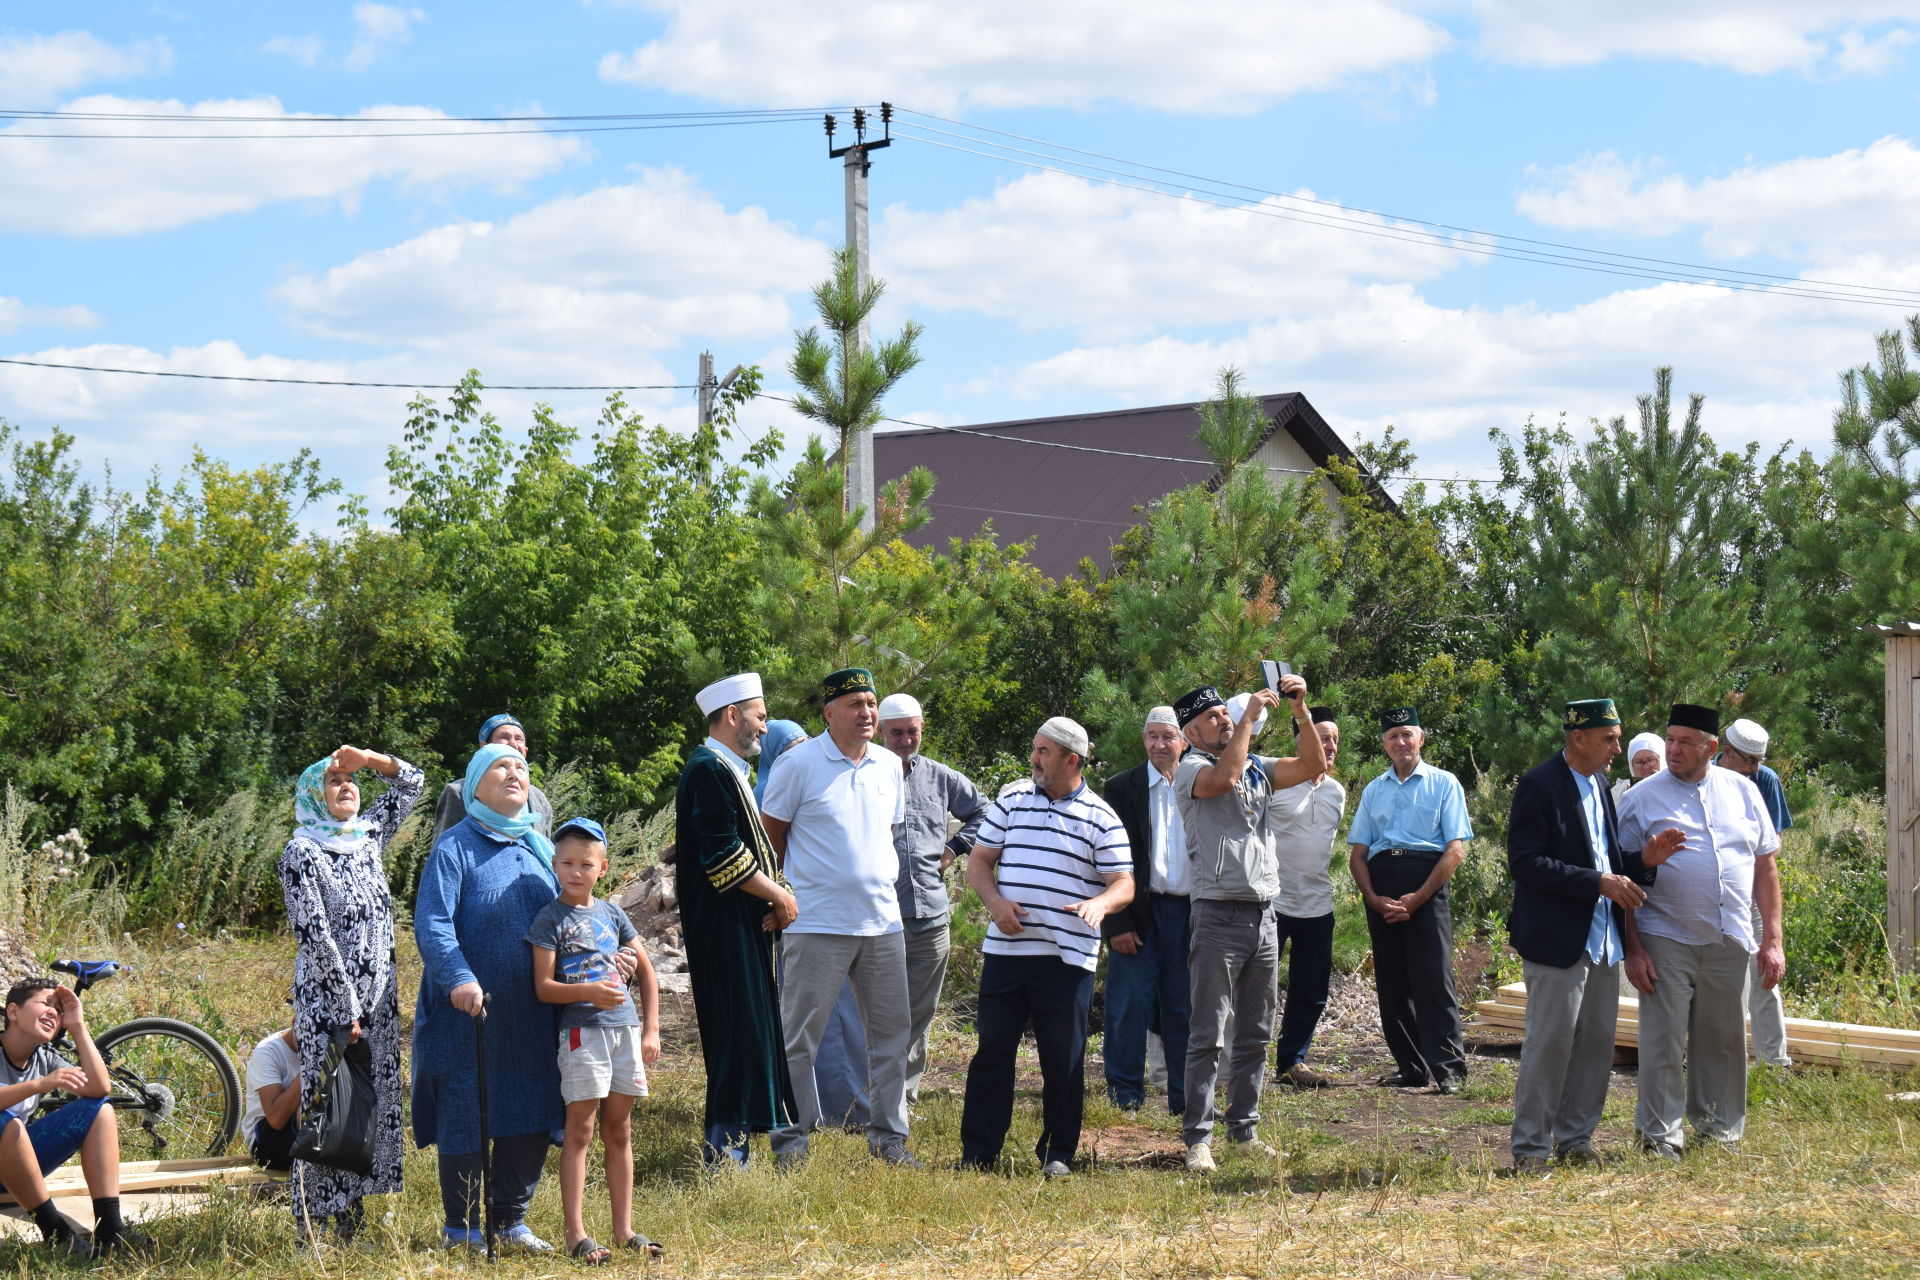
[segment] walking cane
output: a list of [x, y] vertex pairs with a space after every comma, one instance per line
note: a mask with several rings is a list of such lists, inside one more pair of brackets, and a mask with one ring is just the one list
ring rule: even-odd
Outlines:
[[474, 1018], [475, 1037], [476, 1079], [479, 1112], [483, 1230], [487, 1260], [491, 1263], [495, 1261], [494, 1217], [491, 1199], [491, 1150], [485, 1026], [491, 1001], [491, 993], [483, 993], [480, 1011]]

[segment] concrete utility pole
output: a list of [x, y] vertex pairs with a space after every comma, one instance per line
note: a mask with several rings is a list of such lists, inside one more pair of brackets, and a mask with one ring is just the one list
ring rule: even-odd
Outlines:
[[[870, 278], [869, 259], [869, 211], [868, 180], [871, 150], [890, 146], [890, 103], [881, 103], [881, 121], [887, 132], [880, 141], [866, 139], [867, 117], [864, 109], [856, 108], [853, 113], [855, 143], [837, 150], [831, 147], [837, 121], [830, 113], [825, 119], [830, 158], [844, 158], [846, 243], [855, 255], [857, 285], [864, 290]], [[873, 529], [876, 482], [871, 430], [864, 427], [855, 430], [847, 443], [845, 509], [861, 508], [864, 512], [860, 524], [864, 532]], [[871, 346], [867, 322], [863, 319], [857, 334], [857, 349], [864, 352]]]
[[698, 390], [698, 422], [700, 427], [705, 428], [711, 421], [716, 389], [713, 358], [711, 351], [703, 351], [699, 357]]

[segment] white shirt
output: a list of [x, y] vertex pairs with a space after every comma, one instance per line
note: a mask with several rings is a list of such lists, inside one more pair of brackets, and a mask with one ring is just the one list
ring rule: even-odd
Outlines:
[[983, 817], [976, 846], [1000, 849], [995, 878], [1000, 893], [1027, 910], [1020, 933], [1008, 935], [991, 923], [982, 949], [985, 955], [1052, 958], [1092, 972], [1096, 967], [1100, 940], [1098, 930], [1088, 925], [1067, 905], [1100, 895], [1107, 887], [1106, 876], [1132, 875], [1131, 853], [1124, 825], [1106, 802], [1083, 783], [1067, 796], [1056, 801], [1028, 779], [1006, 789]]
[[1619, 803], [1620, 843], [1625, 850], [1641, 850], [1652, 835], [1676, 826], [1684, 833], [1685, 847], [1662, 865], [1645, 903], [1634, 911], [1638, 931], [1692, 945], [1713, 945], [1723, 936], [1738, 942], [1749, 954], [1759, 949], [1752, 922], [1755, 859], [1775, 856], [1781, 844], [1758, 788], [1740, 774], [1711, 764], [1700, 783], [1683, 782], [1668, 770], [1639, 781]]
[[300, 1058], [298, 1052], [286, 1042], [284, 1035], [277, 1032], [258, 1043], [248, 1061], [246, 1070], [245, 1105], [240, 1131], [242, 1142], [251, 1142], [256, 1125], [265, 1117], [259, 1094], [261, 1089], [272, 1086], [300, 1088]]
[[1149, 764], [1147, 771], [1149, 812], [1151, 827], [1150, 892], [1186, 897], [1190, 892], [1191, 874], [1186, 852], [1185, 831], [1180, 815], [1173, 780]]
[[1330, 867], [1333, 845], [1344, 810], [1345, 787], [1330, 776], [1319, 782], [1311, 780], [1274, 792], [1269, 802], [1269, 821], [1274, 840], [1279, 872], [1279, 890], [1273, 903], [1279, 914], [1296, 919], [1314, 919], [1334, 911]]
[[902, 930], [896, 884], [901, 864], [891, 830], [904, 815], [904, 778], [900, 757], [872, 742], [857, 763], [840, 751], [829, 734], [821, 734], [786, 750], [763, 798], [762, 813], [789, 825], [784, 870], [796, 898], [800, 916], [787, 932], [871, 937]]

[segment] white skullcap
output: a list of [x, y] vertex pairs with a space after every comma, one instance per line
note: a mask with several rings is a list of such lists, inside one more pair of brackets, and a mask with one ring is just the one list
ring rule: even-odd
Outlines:
[[1769, 734], [1761, 725], [1749, 719], [1741, 718], [1726, 726], [1721, 735], [1725, 742], [1744, 754], [1758, 758], [1764, 758], [1770, 742]]
[[[1227, 702], [1227, 707], [1232, 723], [1237, 726], [1242, 718], [1250, 702], [1251, 694], [1244, 692], [1236, 695]], [[1257, 737], [1265, 730], [1269, 713], [1263, 708], [1253, 727], [1253, 735]]]
[[696, 695], [696, 702], [702, 714], [709, 715], [721, 708], [740, 702], [763, 697], [762, 681], [758, 673], [747, 672], [727, 677], [702, 688]]
[[923, 717], [922, 705], [912, 696], [902, 693], [896, 693], [887, 696], [878, 706], [877, 719], [881, 721], [904, 718]]
[[1664, 760], [1664, 741], [1660, 736], [1650, 732], [1643, 732], [1634, 736], [1629, 745], [1627, 753], [1629, 764], [1641, 751], [1651, 751]]
[[1144, 724], [1149, 726], [1156, 724], [1168, 725], [1178, 731], [1179, 726], [1177, 717], [1173, 707], [1165, 705], [1152, 707], [1146, 717]]
[[1038, 734], [1047, 738], [1085, 759], [1090, 749], [1089, 739], [1086, 730], [1076, 722], [1064, 716], [1056, 716], [1047, 720], [1038, 730]]

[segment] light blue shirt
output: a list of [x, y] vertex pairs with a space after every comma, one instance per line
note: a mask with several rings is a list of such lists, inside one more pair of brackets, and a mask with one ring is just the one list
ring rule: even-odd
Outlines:
[[[1611, 873], [1611, 863], [1608, 855], [1604, 805], [1599, 778], [1574, 769], [1573, 774], [1577, 788], [1581, 794], [1581, 808], [1595, 866], [1603, 875]], [[1587, 956], [1594, 964], [1607, 966], [1620, 962], [1623, 948], [1611, 901], [1603, 896], [1596, 904], [1587, 942]]]
[[1442, 853], [1450, 841], [1473, 839], [1462, 786], [1454, 775], [1421, 761], [1403, 781], [1391, 767], [1364, 788], [1348, 833], [1348, 843], [1366, 845], [1369, 858], [1388, 848]]

